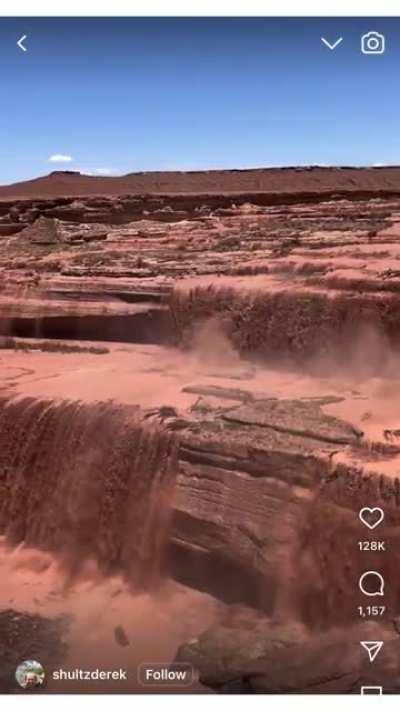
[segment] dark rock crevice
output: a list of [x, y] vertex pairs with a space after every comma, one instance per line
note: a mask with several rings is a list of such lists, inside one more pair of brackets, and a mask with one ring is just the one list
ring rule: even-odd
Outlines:
[[114, 314], [110, 313], [87, 315], [61, 315], [34, 317], [20, 316], [0, 317], [0, 335], [36, 339], [54, 339], [102, 341], [134, 343], [163, 344], [170, 344], [172, 340], [170, 315], [166, 309], [150, 306], [148, 309], [126, 314]]

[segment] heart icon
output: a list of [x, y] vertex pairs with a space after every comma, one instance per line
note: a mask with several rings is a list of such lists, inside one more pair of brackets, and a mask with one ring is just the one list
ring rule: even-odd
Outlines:
[[359, 511], [359, 517], [362, 523], [372, 530], [376, 528], [384, 519], [384, 512], [381, 508], [377, 507], [373, 508], [365, 507]]

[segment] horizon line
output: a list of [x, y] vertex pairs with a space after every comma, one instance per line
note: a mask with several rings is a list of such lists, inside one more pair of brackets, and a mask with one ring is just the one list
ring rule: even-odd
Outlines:
[[97, 181], [116, 180], [135, 176], [157, 174], [178, 174], [187, 175], [199, 173], [218, 173], [275, 171], [298, 170], [297, 171], [318, 169], [323, 170], [371, 170], [400, 169], [400, 163], [387, 164], [383, 163], [349, 164], [333, 164], [311, 163], [309, 164], [277, 165], [269, 166], [251, 166], [235, 168], [202, 168], [180, 169], [177, 168], [140, 170], [123, 173], [108, 175], [102, 175], [70, 169], [64, 169], [55, 170], [29, 178], [25, 178], [9, 183], [0, 183], [0, 187], [7, 187], [20, 183], [34, 181], [52, 177], [52, 176], [63, 175], [91, 178]]

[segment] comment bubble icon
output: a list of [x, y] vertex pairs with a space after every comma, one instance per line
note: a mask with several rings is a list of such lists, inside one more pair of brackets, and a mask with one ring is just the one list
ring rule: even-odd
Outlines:
[[385, 584], [384, 579], [381, 574], [376, 571], [371, 570], [365, 572], [360, 576], [359, 583], [359, 587], [362, 593], [367, 596], [371, 597], [378, 596], [384, 596], [384, 590]]

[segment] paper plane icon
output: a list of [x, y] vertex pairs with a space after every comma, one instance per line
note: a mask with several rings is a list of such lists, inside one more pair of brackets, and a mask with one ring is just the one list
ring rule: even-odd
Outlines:
[[384, 642], [382, 641], [361, 641], [360, 643], [364, 648], [367, 652], [369, 657], [371, 664], [375, 659], [383, 646]]

